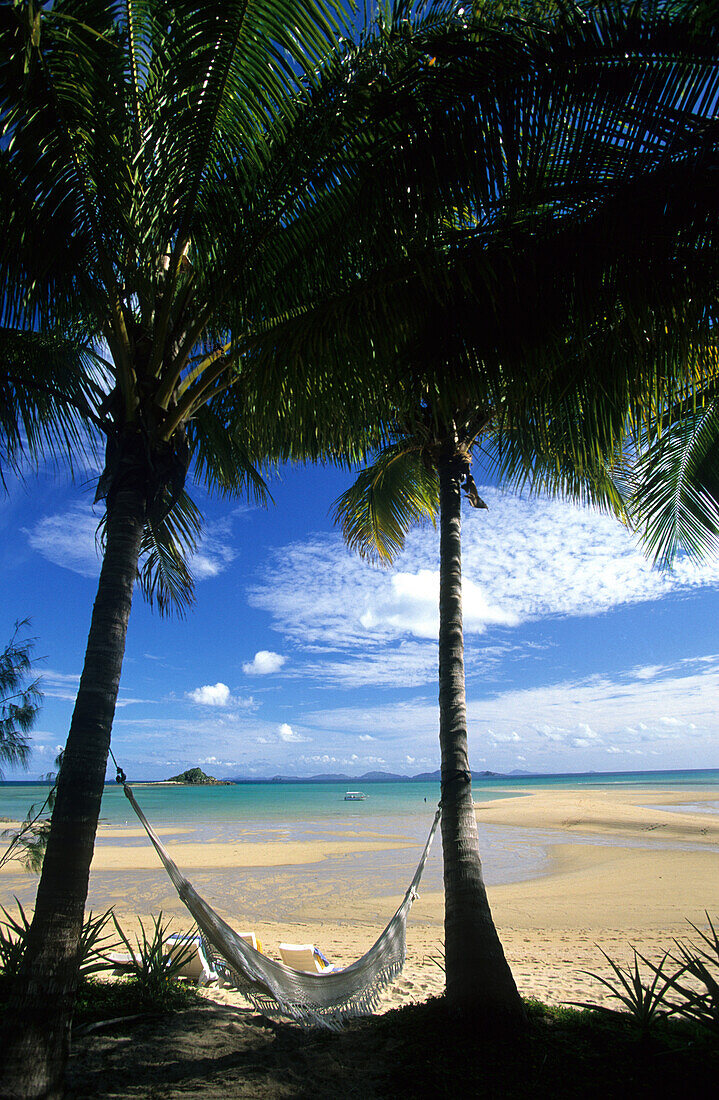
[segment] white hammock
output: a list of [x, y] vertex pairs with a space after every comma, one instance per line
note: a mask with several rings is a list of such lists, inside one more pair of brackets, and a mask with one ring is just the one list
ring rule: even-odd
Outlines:
[[415, 897], [441, 813], [438, 809], [416, 871], [402, 902], [375, 944], [357, 961], [344, 969], [325, 974], [297, 971], [271, 959], [255, 949], [237, 934], [199, 895], [178, 868], [145, 817], [128, 785], [123, 783], [124, 792], [145, 829], [178, 893], [199, 928], [207, 954], [218, 973], [252, 1003], [258, 1011], [286, 1015], [300, 1022], [337, 1030], [348, 1017], [371, 1014], [376, 1007], [382, 990], [401, 972], [406, 956], [406, 920]]

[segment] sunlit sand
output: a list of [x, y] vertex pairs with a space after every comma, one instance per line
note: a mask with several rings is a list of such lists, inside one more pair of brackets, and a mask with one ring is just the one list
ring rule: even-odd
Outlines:
[[[548, 1002], [607, 1000], [600, 984], [581, 971], [607, 971], [597, 945], [618, 961], [630, 961], [631, 945], [654, 959], [672, 946], [673, 938], [693, 934], [686, 920], [702, 925], [705, 910], [719, 917], [719, 814], [703, 811], [716, 809], [717, 792], [698, 789], [676, 792], [614, 789], [542, 791], [476, 804], [481, 839], [483, 825], [499, 826], [525, 841], [534, 832], [547, 857], [541, 873], [531, 879], [489, 886], [488, 891], [497, 927], [521, 992]], [[190, 829], [160, 829], [173, 835], [170, 852], [214, 908], [234, 926], [252, 926], [271, 955], [281, 940], [317, 943], [333, 962], [347, 965], [370, 947], [398, 904], [413, 870], [415, 843], [400, 833], [347, 832], [301, 840], [195, 842]], [[129, 929], [161, 910], [180, 928], [191, 921], [139, 829], [111, 827], [100, 830], [93, 867], [88, 904], [96, 913], [113, 904], [122, 924]], [[442, 990], [443, 897], [440, 889], [421, 890], [408, 921], [408, 963], [400, 980], [384, 995], [384, 1008], [425, 998]], [[407, 869], [407, 881], [397, 881], [395, 897], [378, 890], [372, 872], [373, 854], [397, 849]], [[0, 872], [4, 904], [16, 894], [25, 905], [32, 902], [36, 880], [11, 863]], [[236, 994], [210, 987], [206, 996], [227, 1003], [242, 1003]]]

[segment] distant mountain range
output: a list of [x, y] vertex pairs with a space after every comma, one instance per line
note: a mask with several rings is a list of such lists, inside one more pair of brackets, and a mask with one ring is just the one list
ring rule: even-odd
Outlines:
[[[236, 783], [309, 783], [342, 783], [355, 785], [364, 782], [395, 782], [440, 781], [441, 775], [439, 769], [431, 772], [425, 772], [410, 776], [380, 771], [371, 771], [358, 776], [351, 776], [344, 773], [326, 773], [303, 777], [279, 775], [270, 778], [244, 777], [237, 777], [232, 781]], [[531, 773], [516, 770], [510, 773], [498, 773], [490, 771], [472, 772], [472, 779], [497, 778], [506, 778], [510, 776], [530, 775]]]

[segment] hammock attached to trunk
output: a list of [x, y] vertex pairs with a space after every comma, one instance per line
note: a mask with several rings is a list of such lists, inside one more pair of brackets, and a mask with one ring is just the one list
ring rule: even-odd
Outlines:
[[429, 835], [414, 876], [401, 904], [375, 943], [360, 959], [344, 969], [325, 974], [297, 971], [265, 956], [238, 935], [200, 896], [178, 868], [140, 809], [129, 786], [123, 783], [124, 792], [145, 829], [180, 897], [197, 924], [207, 953], [217, 972], [261, 1013], [287, 1015], [299, 1022], [337, 1030], [348, 1017], [371, 1014], [376, 1007], [383, 989], [401, 972], [406, 956], [406, 923], [440, 818], [441, 809], [437, 810]]

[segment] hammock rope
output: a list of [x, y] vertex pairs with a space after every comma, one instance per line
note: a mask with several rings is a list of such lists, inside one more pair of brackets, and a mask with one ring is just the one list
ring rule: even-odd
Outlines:
[[198, 926], [205, 950], [218, 973], [260, 1012], [288, 1016], [303, 1024], [338, 1030], [347, 1018], [371, 1014], [376, 1007], [383, 989], [400, 974], [406, 958], [406, 924], [441, 816], [441, 803], [436, 812], [430, 832], [413, 878], [399, 907], [373, 946], [358, 960], [342, 970], [316, 974], [295, 970], [264, 955], [239, 936], [209, 905], [196, 891], [174, 862], [137, 803], [129, 785], [117, 776], [125, 794], [148, 835], [179, 896]]

